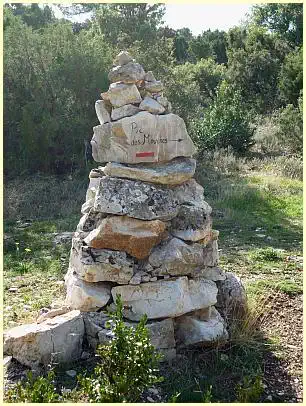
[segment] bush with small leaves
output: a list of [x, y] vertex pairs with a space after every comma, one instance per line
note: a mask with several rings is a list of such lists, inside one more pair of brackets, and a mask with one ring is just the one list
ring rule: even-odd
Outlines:
[[155, 352], [155, 350], [151, 343], [148, 331], [145, 325], [147, 318], [144, 316], [135, 328], [127, 326], [124, 322], [122, 312], [123, 306], [120, 297], [117, 295], [116, 304], [116, 311], [111, 314], [112, 318], [108, 324], [113, 333], [113, 337], [109, 344], [98, 347], [97, 354], [101, 360], [95, 368], [93, 375], [87, 376], [79, 376], [78, 379], [82, 392], [87, 395], [89, 402], [134, 402], [138, 401], [143, 391], [152, 385], [161, 381], [163, 378], [158, 376], [158, 364], [161, 356]]
[[30, 403], [54, 403], [61, 402], [61, 397], [56, 391], [55, 383], [54, 381], [55, 375], [53, 371], [49, 371], [46, 377], [41, 376], [34, 378], [31, 371], [27, 373], [27, 378], [25, 382], [19, 382], [15, 387], [11, 389], [7, 392], [5, 401], [12, 403], [19, 403], [23, 402]]
[[243, 153], [248, 150], [250, 146], [254, 144], [253, 137], [254, 130], [250, 125], [251, 120], [250, 115], [244, 104], [240, 94], [236, 91], [225, 81], [222, 81], [218, 89], [217, 96], [213, 104], [203, 111], [203, 117], [193, 120], [191, 127], [191, 134], [199, 149], [200, 153], [205, 150], [212, 150], [216, 148], [226, 148], [230, 146], [235, 153]]

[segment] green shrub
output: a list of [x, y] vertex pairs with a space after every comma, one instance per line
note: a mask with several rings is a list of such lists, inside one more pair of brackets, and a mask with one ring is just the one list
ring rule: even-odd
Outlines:
[[204, 111], [202, 118], [193, 120], [191, 127], [192, 135], [198, 147], [200, 152], [207, 149], [224, 148], [231, 146], [235, 153], [244, 153], [254, 142], [252, 138], [254, 130], [250, 124], [250, 118], [241, 98], [239, 92], [235, 91], [229, 86], [227, 82], [223, 81], [219, 87], [216, 98], [213, 104]]
[[32, 372], [27, 373], [27, 380], [24, 382], [18, 382], [15, 388], [9, 390], [6, 396], [6, 401], [10, 403], [18, 403], [22, 402], [33, 403], [52, 403], [61, 402], [61, 397], [56, 391], [54, 380], [55, 375], [53, 371], [49, 371], [46, 377], [41, 376], [34, 379]]
[[122, 311], [123, 307], [120, 297], [117, 295], [116, 306], [116, 310], [112, 315], [110, 326], [114, 335], [110, 343], [99, 347], [97, 353], [101, 360], [95, 369], [93, 375], [87, 377], [79, 376], [78, 378], [82, 392], [87, 394], [89, 402], [136, 402], [145, 389], [162, 380], [162, 378], [157, 376], [158, 371], [157, 367], [160, 359], [160, 355], [156, 353], [154, 348], [150, 342], [149, 333], [145, 326], [147, 318], [145, 316], [141, 319], [136, 328], [127, 326], [123, 321]]
[[259, 401], [264, 389], [262, 381], [262, 379], [259, 375], [255, 377], [257, 378], [253, 379], [252, 378], [247, 376], [243, 380], [242, 384], [237, 385], [236, 391], [238, 403], [242, 403], [257, 402]]
[[291, 104], [287, 105], [285, 108], [280, 110], [276, 115], [276, 121], [278, 125], [278, 129], [277, 134], [278, 137], [288, 149], [291, 153], [295, 153], [302, 156], [303, 146], [303, 100], [301, 96], [297, 107], [295, 107]]

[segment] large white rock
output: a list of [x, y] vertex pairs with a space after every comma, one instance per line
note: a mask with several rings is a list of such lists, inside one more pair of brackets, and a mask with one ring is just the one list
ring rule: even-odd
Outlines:
[[75, 310], [74, 311], [48, 319], [39, 324], [34, 323], [19, 326], [7, 331], [4, 335], [4, 353], [11, 355], [22, 364], [31, 367], [36, 367], [40, 364], [47, 365], [51, 363], [65, 363], [77, 360], [81, 357], [84, 331], [84, 323], [81, 315], [79, 311]]
[[124, 178], [167, 185], [178, 185], [190, 179], [194, 175], [196, 167], [196, 160], [192, 158], [176, 158], [167, 163], [145, 164], [123, 164], [114, 162], [110, 162], [104, 167], [105, 174], [114, 177]]
[[224, 341], [228, 339], [228, 334], [226, 328], [225, 323], [223, 319], [216, 309], [212, 306], [210, 318], [207, 320], [201, 320], [193, 316], [185, 315], [180, 317], [175, 320], [175, 326], [176, 338], [178, 346], [203, 345], [213, 343], [219, 341]]
[[132, 116], [142, 111], [141, 110], [139, 107], [138, 107], [131, 104], [128, 104], [121, 107], [113, 109], [111, 115], [112, 120], [115, 121], [123, 118], [126, 117]]
[[176, 216], [179, 209], [178, 200], [174, 198], [174, 191], [163, 186], [137, 181], [108, 177], [101, 178], [99, 188], [96, 194], [94, 209], [99, 212], [118, 215], [124, 215], [143, 220], [169, 220]]
[[111, 289], [109, 284], [105, 283], [88, 283], [79, 279], [73, 274], [73, 270], [69, 269], [65, 277], [65, 282], [67, 289], [65, 304], [73, 309], [78, 309], [82, 311], [95, 311], [103, 307], [107, 304], [110, 299], [110, 295]]
[[165, 108], [155, 100], [153, 98], [149, 97], [145, 97], [143, 101], [140, 103], [139, 107], [141, 110], [145, 110], [153, 114], [161, 114], [165, 112]]
[[112, 289], [112, 297], [115, 302], [117, 294], [120, 294], [123, 302], [124, 308], [123, 312], [125, 317], [131, 320], [140, 320], [141, 316], [146, 314], [149, 319], [176, 317], [188, 312], [198, 309], [210, 306], [216, 303], [217, 288], [215, 283], [211, 281], [199, 278], [189, 281], [187, 277], [181, 277], [174, 280], [163, 280], [141, 284], [136, 286], [129, 285], [125, 286], [117, 286]]
[[101, 125], [102, 124], [107, 123], [111, 121], [110, 113], [109, 112], [107, 108], [104, 100], [97, 100], [95, 103], [95, 108], [98, 119]]
[[135, 83], [144, 79], [145, 75], [145, 72], [142, 66], [138, 63], [132, 62], [128, 62], [128, 63], [114, 67], [109, 73], [108, 77], [111, 83], [112, 82], [113, 82]]
[[[159, 115], [155, 115], [148, 112], [141, 112], [132, 117], [126, 117], [115, 122], [94, 127], [94, 134], [91, 142], [93, 155], [94, 160], [98, 162], [118, 162], [125, 163], [156, 162], [169, 161], [176, 157], [190, 157], [197, 151], [187, 132], [185, 124], [182, 118], [174, 114]], [[122, 104], [134, 103], [130, 101]]]
[[102, 98], [110, 102], [113, 107], [120, 107], [127, 104], [140, 103], [142, 99], [136, 85], [134, 84], [128, 84], [117, 82], [119, 83], [112, 83], [109, 88], [107, 92], [101, 94]]

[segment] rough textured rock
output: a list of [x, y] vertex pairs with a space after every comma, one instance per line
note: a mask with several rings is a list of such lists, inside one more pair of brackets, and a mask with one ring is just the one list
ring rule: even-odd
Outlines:
[[107, 92], [101, 94], [102, 98], [110, 102], [113, 107], [120, 107], [127, 104], [140, 103], [142, 99], [136, 85], [135, 84], [117, 83], [112, 83], [109, 88]]
[[103, 283], [91, 284], [86, 282], [79, 279], [74, 275], [72, 270], [70, 268], [67, 273], [65, 277], [65, 283], [67, 288], [66, 305], [73, 309], [78, 309], [82, 311], [95, 311], [103, 307], [107, 304], [110, 299], [110, 293], [111, 289], [109, 284]]
[[99, 167], [99, 168], [92, 169], [89, 174], [89, 179], [94, 178], [99, 178], [104, 176], [105, 175], [103, 171], [103, 167]]
[[162, 91], [163, 89], [163, 85], [161, 81], [145, 81], [145, 87], [144, 85], [145, 90], [151, 93], [157, 93]]
[[94, 248], [108, 248], [114, 250], [124, 251], [136, 258], [141, 259], [146, 258], [150, 253], [153, 247], [161, 241], [163, 232], [165, 232], [166, 224], [158, 220], [147, 221], [130, 218], [126, 216], [110, 216], [101, 221], [98, 227], [92, 231], [90, 233], [84, 240], [87, 245]]
[[204, 204], [202, 207], [186, 205], [186, 204], [180, 206], [179, 213], [171, 222], [170, 232], [175, 236], [181, 239], [188, 241], [198, 241], [203, 239], [207, 237], [211, 232], [212, 220], [210, 214], [212, 210], [210, 206], [206, 202], [206, 207]]
[[110, 113], [107, 108], [104, 100], [97, 100], [95, 103], [95, 109], [98, 119], [101, 125], [102, 124], [107, 123], [111, 121]]
[[145, 73], [145, 72], [142, 66], [138, 63], [132, 62], [128, 62], [128, 63], [114, 67], [109, 73], [108, 77], [110, 81], [110, 82], [114, 82], [135, 83], [144, 79]]
[[164, 113], [165, 109], [162, 105], [160, 105], [157, 101], [150, 97], [145, 97], [143, 101], [140, 103], [139, 107], [141, 110], [145, 110], [153, 114], [160, 114]]
[[120, 294], [123, 302], [124, 308], [123, 312], [125, 317], [131, 320], [139, 320], [143, 314], [147, 314], [149, 319], [176, 317], [190, 311], [210, 306], [216, 303], [217, 288], [214, 282], [199, 278], [189, 281], [187, 277], [181, 277], [174, 280], [164, 280], [142, 284], [135, 286], [130, 285], [126, 286], [117, 286], [112, 289], [112, 295], [114, 300], [117, 294]]
[[86, 194], [86, 201], [93, 199], [94, 199], [98, 188], [101, 177], [91, 177], [90, 180]]
[[89, 211], [93, 208], [95, 200], [93, 197], [92, 197], [87, 200], [86, 201], [82, 206], [81, 211], [82, 214], [87, 214], [85, 213], [91, 212]]
[[144, 80], [148, 82], [152, 82], [156, 81], [156, 80], [152, 71], [148, 71], [145, 75]]
[[77, 232], [89, 232], [93, 230], [96, 226], [98, 224], [99, 224], [101, 220], [107, 216], [103, 213], [95, 212], [92, 207], [89, 211], [82, 216], [77, 227]]
[[187, 316], [185, 315], [180, 317], [175, 320], [175, 334], [178, 346], [186, 346], [212, 343], [218, 341], [224, 341], [228, 339], [228, 334], [225, 325], [224, 321], [216, 309], [213, 306], [210, 317], [207, 321], [200, 320], [193, 316]]
[[142, 182], [110, 177], [101, 178], [93, 209], [97, 211], [110, 214], [125, 215], [144, 220], [152, 220], [156, 219], [163, 220], [169, 220], [177, 215], [179, 208], [177, 200], [174, 198], [174, 194], [172, 190], [164, 187]]
[[131, 104], [128, 104], [123, 106], [112, 110], [111, 117], [113, 121], [115, 121], [123, 118], [126, 117], [132, 116], [142, 111], [140, 108]]
[[[94, 127], [94, 134], [91, 142], [94, 160], [98, 162], [118, 162], [125, 163], [158, 162], [169, 161], [176, 157], [191, 157], [196, 151], [195, 147], [187, 132], [184, 121], [178, 116], [174, 114], [159, 115], [155, 115], [148, 112], [141, 112], [132, 117], [126, 117], [115, 122]], [[135, 103], [129, 101], [123, 104]], [[124, 86], [132, 86], [130, 85], [121, 85]]]
[[224, 272], [218, 267], [206, 267], [199, 269], [195, 269], [191, 274], [192, 277], [202, 277], [216, 282], [217, 281], [222, 281], [226, 279], [226, 277], [225, 272]]
[[[218, 245], [217, 241], [215, 240], [214, 240], [210, 242], [203, 248], [203, 256], [204, 260], [203, 262], [203, 266], [212, 267], [213, 267], [217, 266], [219, 262]], [[198, 245], [197, 243], [193, 245]]]
[[76, 249], [72, 248], [70, 258], [70, 267], [77, 275], [81, 279], [87, 282], [101, 282], [109, 281], [121, 284], [128, 284], [133, 275], [133, 270], [134, 264], [133, 259], [127, 256], [126, 252], [103, 249], [95, 249], [82, 246], [80, 249]]
[[134, 60], [127, 51], [121, 51], [114, 60], [113, 63], [115, 66], [120, 65], [120, 66], [125, 65], [130, 62], [133, 62]]
[[170, 349], [176, 347], [174, 336], [174, 326], [173, 319], [169, 318], [158, 322], [153, 322], [146, 324], [147, 329], [148, 328], [151, 339], [151, 343], [157, 349]]
[[67, 363], [81, 358], [84, 329], [84, 323], [81, 314], [76, 310], [47, 320], [39, 324], [36, 323], [23, 325], [13, 328], [4, 334], [4, 353], [12, 356], [22, 364], [31, 367], [37, 367], [39, 364], [48, 365], [51, 361], [55, 363]]
[[203, 247], [199, 244], [189, 245], [177, 238], [173, 238], [154, 248], [149, 258], [149, 263], [156, 268], [162, 268], [167, 273], [173, 276], [190, 274], [195, 269], [203, 265], [204, 260], [203, 255]]
[[167, 185], [178, 185], [190, 179], [194, 175], [196, 167], [196, 160], [192, 158], [176, 158], [171, 161], [166, 163], [148, 164], [139, 164], [135, 165], [123, 164], [113, 162], [109, 162], [104, 169], [106, 175], [114, 177], [124, 178]]
[[68, 306], [64, 306], [60, 308], [53, 309], [40, 315], [37, 319], [37, 322], [38, 324], [43, 322], [48, 319], [53, 318], [56, 316], [58, 316], [69, 312], [70, 310]]
[[[90, 346], [95, 350], [98, 344], [104, 344], [109, 342], [113, 338], [113, 334], [106, 324], [106, 322], [110, 320], [109, 316], [102, 312], [98, 313], [89, 312], [89, 313], [83, 315], [84, 321], [86, 338]], [[175, 348], [174, 327], [173, 319], [169, 318], [161, 321], [146, 323], [150, 336], [152, 345], [158, 350], [163, 349], [171, 349]], [[132, 322], [126, 322], [125, 324], [129, 326], [136, 327], [138, 323]]]
[[225, 272], [225, 279], [217, 283], [218, 289], [218, 302], [217, 306], [222, 312], [225, 316], [234, 317], [232, 316], [243, 314], [247, 308], [246, 293], [244, 288], [239, 277], [230, 272]]
[[164, 107], [167, 108], [169, 104], [169, 102], [167, 98], [162, 96], [158, 96], [156, 100], [158, 100], [156, 101]]
[[179, 200], [180, 204], [184, 204], [194, 206], [201, 207], [208, 210], [208, 205], [204, 198], [204, 188], [193, 179], [191, 179], [186, 182], [175, 188], [174, 190], [176, 198]]

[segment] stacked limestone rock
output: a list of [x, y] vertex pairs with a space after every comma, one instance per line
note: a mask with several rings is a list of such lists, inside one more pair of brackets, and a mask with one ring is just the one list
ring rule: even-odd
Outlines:
[[94, 160], [107, 165], [90, 172], [90, 182], [82, 212], [83, 216], [78, 225], [72, 244], [69, 270], [65, 278], [67, 289], [66, 303], [70, 308], [88, 312], [86, 326], [96, 326], [89, 341], [94, 347], [99, 341], [104, 342], [107, 336], [104, 313], [91, 313], [113, 307], [116, 295], [120, 294], [124, 305], [124, 317], [131, 323], [139, 321], [143, 314], [147, 314], [151, 331], [159, 331], [160, 338], [154, 341], [155, 346], [173, 355], [176, 347], [210, 342], [228, 337], [223, 319], [215, 308], [218, 290], [216, 282], [226, 278], [218, 266], [218, 232], [212, 229], [211, 208], [204, 200], [203, 189], [193, 178], [197, 162], [192, 157], [196, 150], [188, 134], [183, 120], [171, 112], [171, 105], [163, 94], [163, 84], [155, 78], [152, 72], [147, 72], [124, 51], [118, 55], [114, 68], [109, 72], [110, 88], [95, 105], [100, 124], [93, 129], [92, 148]]
[[65, 278], [67, 289], [66, 305], [57, 309], [55, 303], [48, 312], [40, 315], [36, 322], [15, 327], [4, 333], [4, 354], [11, 356], [23, 364], [33, 368], [51, 363], [62, 364], [87, 357], [87, 344], [94, 349], [98, 343], [108, 342], [113, 336], [106, 323], [108, 317], [105, 309], [113, 307], [117, 294], [121, 295], [124, 305], [124, 315], [128, 324], [135, 325], [144, 313], [149, 319], [148, 327], [153, 345], [166, 355], [166, 360], [175, 356], [177, 348], [197, 344], [203, 345], [218, 340], [226, 340], [228, 336], [224, 320], [214, 306], [218, 305], [225, 316], [245, 307], [245, 293], [239, 280], [232, 274], [222, 272], [218, 267], [218, 231], [212, 230], [211, 209], [204, 199], [202, 187], [193, 179], [196, 163], [192, 156], [196, 152], [182, 119], [171, 112], [171, 105], [162, 94], [163, 86], [150, 72], [145, 73], [141, 65], [135, 63], [125, 51], [117, 57], [117, 64], [108, 75], [112, 83], [109, 89], [96, 104], [97, 115], [101, 124], [95, 128], [92, 142], [93, 154], [95, 161], [108, 164], [91, 172], [86, 201], [82, 208], [83, 215], [73, 236], [69, 269]]

